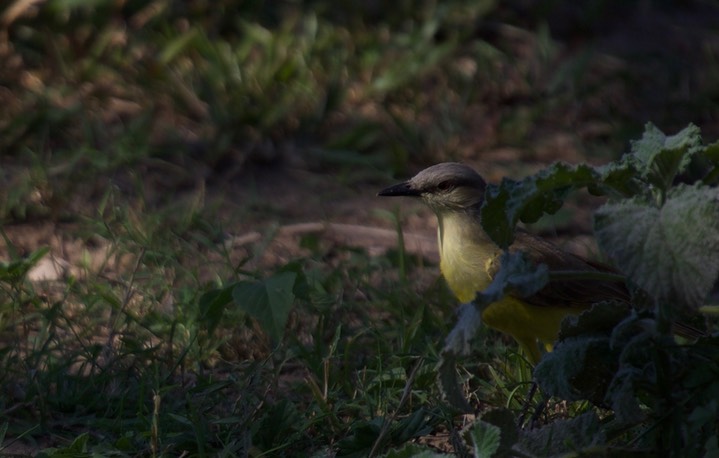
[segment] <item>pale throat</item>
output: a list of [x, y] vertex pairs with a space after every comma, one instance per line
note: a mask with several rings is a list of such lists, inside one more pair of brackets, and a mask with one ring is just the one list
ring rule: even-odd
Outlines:
[[440, 268], [450, 288], [460, 301], [465, 302], [473, 300], [477, 291], [485, 289], [491, 281], [490, 271], [493, 263], [502, 251], [489, 238], [481, 227], [479, 215], [474, 212], [453, 212], [437, 212], [438, 222], [438, 240], [440, 256]]

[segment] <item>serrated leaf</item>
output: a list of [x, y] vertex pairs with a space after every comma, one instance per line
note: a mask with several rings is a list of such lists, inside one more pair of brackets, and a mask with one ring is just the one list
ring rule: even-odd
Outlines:
[[719, 164], [719, 141], [717, 141], [705, 146], [704, 151], [704, 156], [710, 161], [715, 164]]
[[534, 375], [536, 380], [542, 391], [548, 395], [568, 400], [590, 400], [596, 403], [602, 402], [604, 395], [604, 391], [613, 374], [613, 367], [616, 367], [616, 354], [610, 351], [609, 336], [589, 336], [575, 337], [559, 342], [550, 353], [545, 354], [535, 368]]
[[446, 338], [443, 353], [447, 352], [454, 355], [465, 355], [469, 354], [470, 348], [470, 343], [476, 334], [481, 325], [481, 314], [479, 309], [472, 303], [466, 303], [460, 305], [457, 311], [457, 319], [455, 325]]
[[642, 420], [644, 416], [642, 409], [635, 393], [634, 381], [642, 378], [641, 370], [631, 366], [627, 366], [618, 372], [612, 381], [607, 391], [607, 400], [614, 413], [619, 424], [633, 424]]
[[640, 176], [636, 167], [636, 161], [632, 155], [625, 155], [620, 162], [614, 162], [595, 168], [601, 178], [595, 183], [588, 185], [588, 189], [591, 194], [599, 196], [605, 195], [610, 197], [625, 198], [631, 197], [644, 191], [644, 184], [637, 178]]
[[293, 290], [297, 274], [293, 272], [281, 272], [261, 281], [247, 281], [239, 282], [232, 291], [232, 296], [235, 304], [255, 319], [275, 344], [281, 340], [295, 298]]
[[656, 300], [672, 303], [676, 302], [694, 307], [699, 307], [719, 275], [719, 193], [717, 189], [699, 185], [691, 186], [681, 185], [671, 190], [663, 206], [658, 208], [637, 197], [620, 203], [605, 205], [595, 213], [594, 226], [597, 239], [602, 250], [612, 258], [620, 269]]
[[595, 304], [589, 309], [576, 316], [567, 317], [562, 323], [558, 341], [552, 353], [545, 355], [535, 370], [535, 377], [545, 393], [570, 400], [587, 399], [599, 405], [604, 403], [606, 388], [609, 384], [618, 365], [618, 351], [612, 347], [612, 338], [615, 328], [624, 321], [632, 311], [626, 303], [604, 302]]
[[491, 458], [498, 450], [500, 445], [501, 431], [499, 427], [483, 421], [479, 419], [467, 427], [461, 432], [464, 439], [471, 447], [474, 456], [478, 458]]
[[564, 319], [561, 325], [558, 342], [573, 337], [579, 337], [585, 335], [604, 335], [609, 336], [617, 325], [628, 316], [630, 312], [630, 308], [629, 304], [622, 302], [602, 302], [591, 305], [592, 307], [575, 316], [570, 315]]
[[438, 380], [443, 397], [451, 406], [457, 409], [461, 412], [469, 413], [473, 411], [472, 407], [470, 406], [465, 397], [458, 379], [456, 365], [456, 354], [443, 351], [437, 368], [438, 376]]
[[693, 155], [702, 150], [700, 130], [697, 126], [691, 124], [675, 135], [667, 136], [652, 124], [648, 123], [645, 127], [645, 132], [640, 140], [632, 142], [632, 154], [642, 165], [640, 172], [649, 182], [663, 189], [668, 189], [677, 174], [683, 172], [689, 165]]
[[500, 185], [488, 185], [485, 195], [485, 202], [481, 209], [482, 226], [493, 241], [503, 248], [507, 247], [513, 242], [515, 226], [520, 220], [526, 223], [533, 223], [545, 214], [552, 214], [560, 209], [567, 194], [571, 189], [594, 185], [601, 180], [602, 174], [593, 167], [587, 164], [571, 165], [564, 163], [555, 163], [534, 175], [526, 178], [519, 182], [507, 179], [503, 180]]

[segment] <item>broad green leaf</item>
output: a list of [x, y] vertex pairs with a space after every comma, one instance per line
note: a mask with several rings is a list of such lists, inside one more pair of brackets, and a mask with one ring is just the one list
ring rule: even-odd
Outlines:
[[697, 126], [691, 124], [675, 135], [667, 136], [652, 124], [648, 123], [645, 127], [645, 132], [640, 140], [632, 142], [632, 153], [641, 165], [640, 172], [649, 182], [663, 190], [668, 190], [677, 174], [683, 172], [689, 165], [693, 155], [702, 150], [700, 130]]
[[613, 349], [610, 338], [616, 326], [628, 317], [630, 309], [627, 304], [610, 302], [596, 303], [589, 309], [576, 316], [567, 317], [562, 323], [558, 342], [553, 352], [545, 355], [535, 369], [535, 377], [545, 393], [571, 400], [587, 399], [597, 404], [603, 403], [607, 387], [618, 364], [618, 351]]
[[474, 456], [478, 458], [491, 458], [498, 450], [500, 445], [501, 431], [499, 427], [483, 421], [477, 420], [462, 431], [464, 440], [470, 445]]
[[644, 418], [644, 414], [635, 392], [635, 381], [642, 378], [641, 369], [630, 366], [626, 366], [615, 375], [607, 391], [607, 401], [612, 409], [619, 424], [630, 424], [638, 422]]
[[534, 376], [543, 393], [568, 400], [591, 400], [595, 402], [601, 402], [604, 397], [604, 391], [611, 380], [616, 363], [616, 355], [610, 351], [609, 336], [583, 336], [570, 338], [560, 342], [555, 346], [552, 352], [545, 354], [535, 368]]
[[644, 192], [645, 185], [638, 179], [639, 175], [636, 168], [636, 160], [630, 155], [625, 155], [621, 161], [617, 162], [613, 162], [596, 168], [600, 176], [600, 180], [594, 183], [588, 185], [588, 190], [592, 195], [601, 196], [605, 195], [611, 198], [627, 198]]
[[658, 301], [683, 304], [695, 307], [700, 306], [717, 278], [719, 271], [719, 191], [715, 188], [681, 185], [671, 190], [663, 206], [658, 208], [638, 198], [603, 206], [595, 213], [594, 226], [600, 247], [611, 257], [622, 271]]
[[563, 163], [555, 163], [534, 175], [519, 181], [504, 179], [500, 185], [488, 185], [481, 213], [483, 227], [492, 240], [503, 248], [508, 247], [514, 239], [515, 227], [520, 220], [526, 223], [535, 222], [545, 214], [554, 214], [560, 209], [568, 193], [573, 189], [588, 187], [593, 194], [632, 195], [637, 192], [637, 186], [631, 179], [633, 167], [629, 161], [621, 164], [596, 168], [586, 164], [570, 165]]
[[293, 272], [281, 272], [261, 281], [246, 282], [240, 282], [233, 288], [232, 295], [235, 303], [244, 311], [257, 320], [260, 325], [270, 337], [274, 345], [281, 340], [295, 298], [293, 290], [297, 274]]

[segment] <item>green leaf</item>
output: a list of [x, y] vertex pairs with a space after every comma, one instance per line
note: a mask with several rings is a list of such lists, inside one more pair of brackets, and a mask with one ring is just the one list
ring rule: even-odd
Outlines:
[[262, 281], [245, 281], [237, 283], [232, 292], [233, 301], [244, 311], [254, 318], [267, 333], [274, 344], [278, 343], [281, 339], [295, 298], [293, 290], [297, 274], [293, 272], [283, 272], [274, 275]]
[[599, 245], [615, 262], [622, 271], [658, 301], [683, 304], [695, 307], [700, 306], [717, 278], [719, 271], [719, 190], [699, 185], [691, 186], [681, 185], [671, 190], [664, 205], [659, 208], [649, 204], [639, 197], [618, 203], [605, 205], [595, 213], [594, 226]]
[[468, 355], [470, 351], [470, 344], [481, 324], [481, 314], [479, 308], [472, 303], [466, 303], [460, 305], [457, 311], [457, 317], [456, 324], [447, 336], [443, 351], [455, 355]]
[[596, 403], [600, 403], [604, 397], [604, 391], [613, 374], [612, 370], [616, 365], [616, 355], [611, 351], [609, 343], [610, 339], [606, 336], [583, 336], [570, 338], [558, 343], [552, 352], [545, 354], [535, 368], [534, 375], [536, 380], [542, 391], [548, 395], [568, 400], [591, 400]]
[[451, 406], [462, 412], [468, 413], [473, 412], [473, 409], [464, 396], [462, 388], [458, 379], [456, 365], [456, 354], [449, 351], [443, 351], [437, 368], [438, 374], [438, 380], [443, 397]]
[[704, 150], [704, 155], [708, 160], [714, 164], [719, 164], [719, 141], [717, 141], [707, 145]]
[[632, 154], [640, 164], [640, 174], [652, 184], [664, 190], [669, 188], [677, 174], [686, 170], [690, 163], [693, 155], [702, 150], [700, 130], [697, 126], [691, 124], [675, 135], [667, 136], [649, 122], [645, 127], [645, 132], [640, 140], [632, 142]]
[[597, 404], [603, 404], [607, 388], [618, 365], [618, 351], [613, 348], [611, 337], [616, 326], [627, 318], [630, 313], [629, 305], [622, 303], [605, 302], [595, 304], [589, 309], [576, 316], [567, 317], [562, 323], [558, 342], [552, 352], [545, 355], [535, 369], [535, 377], [542, 390], [547, 394], [570, 400], [589, 400]]
[[616, 375], [609, 386], [607, 400], [615, 415], [618, 424], [634, 424], [644, 419], [645, 415], [635, 393], [635, 381], [641, 380], [642, 374], [640, 369], [628, 365], [620, 370]]
[[587, 186], [595, 194], [617, 193], [622, 194], [632, 193], [633, 186], [628, 178], [631, 173], [631, 164], [627, 163], [598, 169], [586, 164], [572, 165], [564, 163], [555, 163], [545, 169], [518, 182], [506, 178], [498, 185], [488, 185], [485, 196], [485, 201], [481, 210], [482, 225], [490, 238], [502, 248], [508, 247], [514, 239], [514, 231], [518, 222], [533, 223], [545, 214], [554, 214], [560, 209], [566, 196], [571, 190]]
[[232, 300], [232, 291], [236, 285], [233, 284], [224, 288], [208, 291], [200, 297], [198, 305], [198, 322], [206, 324], [209, 335], [213, 333], [219, 324], [224, 313], [225, 308]]
[[477, 420], [462, 431], [463, 437], [467, 443], [471, 444], [471, 448], [474, 456], [480, 458], [491, 458], [498, 450], [500, 445], [501, 431], [499, 427], [483, 421]]
[[589, 310], [584, 311], [576, 316], [568, 316], [562, 322], [558, 340], [562, 341], [572, 337], [578, 337], [586, 335], [604, 335], [609, 336], [618, 324], [624, 320], [630, 314], [630, 308], [629, 304], [621, 302], [602, 302], [594, 304]]
[[166, 66], [168, 65], [180, 55], [186, 53], [192, 42], [200, 34], [199, 29], [194, 28], [169, 40], [161, 51], [158, 56], [158, 61], [161, 65]]
[[627, 198], [644, 192], [645, 184], [638, 179], [639, 174], [636, 168], [636, 161], [631, 155], [625, 155], [621, 161], [614, 162], [595, 168], [601, 178], [596, 182], [588, 185], [588, 190], [591, 194], [599, 196], [605, 195], [610, 197], [621, 198]]
[[704, 176], [701, 181], [705, 184], [716, 186], [719, 178], [719, 140], [706, 146], [701, 157], [707, 160], [709, 164], [709, 170], [706, 171]]

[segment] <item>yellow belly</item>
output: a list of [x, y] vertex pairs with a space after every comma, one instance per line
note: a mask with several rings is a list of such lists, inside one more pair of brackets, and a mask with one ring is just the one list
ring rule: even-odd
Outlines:
[[551, 351], [553, 344], [557, 338], [562, 320], [569, 315], [577, 315], [582, 311], [575, 308], [559, 307], [542, 307], [529, 305], [517, 298], [509, 296], [492, 304], [483, 311], [482, 316], [483, 321], [490, 327], [510, 335], [517, 341], [527, 354], [531, 362], [536, 364], [539, 360], [541, 355], [537, 344], [538, 340], [547, 351]]
[[[547, 351], [551, 351], [552, 344], [556, 341], [561, 323], [564, 317], [581, 313], [581, 309], [562, 307], [531, 306], [520, 299], [511, 296], [507, 296], [499, 301], [491, 304], [482, 312], [482, 319], [489, 327], [510, 335], [519, 343], [532, 363], [537, 363], [542, 355], [537, 342], [541, 342]], [[440, 268], [450, 288], [458, 299], [463, 303], [473, 301], [477, 292], [485, 289], [492, 280], [488, 272], [493, 272], [492, 264], [498, 257], [499, 249], [490, 245], [477, 245], [469, 246], [465, 244], [447, 247], [447, 243], [442, 243]]]

